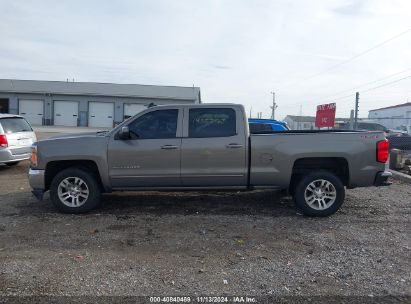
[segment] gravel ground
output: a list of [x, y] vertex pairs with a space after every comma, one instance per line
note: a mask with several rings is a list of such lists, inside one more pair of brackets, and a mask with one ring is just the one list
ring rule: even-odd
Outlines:
[[[384, 188], [367, 188], [348, 190], [345, 203], [339, 212], [329, 218], [307, 218], [296, 213], [291, 199], [273, 191], [235, 192], [161, 192], [119, 193], [103, 195], [103, 206], [87, 215], [64, 215], [55, 211], [47, 195], [41, 203], [31, 195], [27, 179], [28, 162], [23, 162], [15, 167], [0, 166], [0, 304], [3, 300], [20, 302], [21, 298], [3, 298], [7, 296], [52, 296], [68, 295], [73, 296], [196, 295], [237, 295], [291, 297], [290, 303], [302, 296], [359, 296], [359, 303], [366, 299], [386, 301], [385, 295], [394, 303], [410, 301], [411, 289], [411, 244], [410, 223], [411, 185], [395, 181], [392, 186]], [[41, 139], [58, 133], [39, 133]], [[328, 302], [331, 298], [315, 298]], [[112, 302], [113, 298], [106, 298], [106, 302]]]
[[411, 262], [410, 257], [410, 209], [411, 185], [397, 182], [386, 188], [349, 189], [344, 207], [335, 215], [327, 218], [308, 218], [296, 214], [291, 199], [272, 191], [241, 192], [173, 193], [120, 193], [104, 195], [102, 208], [85, 215], [63, 215], [54, 210], [47, 195], [44, 201], [38, 202], [31, 196], [26, 176], [28, 163], [24, 162], [13, 168], [0, 166], [0, 295], [220, 295], [224, 294], [289, 296], [308, 295], [355, 295], [359, 296], [410, 295]]

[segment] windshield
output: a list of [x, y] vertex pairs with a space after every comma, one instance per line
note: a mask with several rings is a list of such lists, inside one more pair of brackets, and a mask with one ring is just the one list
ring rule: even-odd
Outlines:
[[0, 124], [1, 124], [4, 131], [4, 133], [9, 134], [20, 132], [31, 132], [33, 131], [31, 127], [27, 121], [23, 118], [16, 117], [12, 117], [10, 118], [4, 118], [0, 119]]

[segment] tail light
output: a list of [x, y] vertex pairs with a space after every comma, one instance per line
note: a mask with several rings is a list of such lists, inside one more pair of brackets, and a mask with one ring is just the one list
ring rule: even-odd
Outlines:
[[31, 159], [30, 157], [31, 166], [32, 168], [36, 168], [38, 164], [37, 150], [37, 146], [35, 145], [34, 144], [31, 148]]
[[0, 135], [0, 147], [6, 148], [7, 146], [8, 148], [8, 141], [6, 135]]
[[389, 150], [389, 143], [387, 139], [377, 142], [377, 161], [383, 163], [384, 163], [388, 160]]

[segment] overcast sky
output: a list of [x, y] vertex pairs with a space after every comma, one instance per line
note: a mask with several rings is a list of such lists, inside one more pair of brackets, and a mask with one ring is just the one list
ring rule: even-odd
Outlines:
[[203, 102], [234, 102], [244, 104], [249, 112], [251, 105], [254, 115], [261, 110], [265, 118], [270, 116], [271, 91], [276, 91], [278, 107], [276, 119], [289, 114], [299, 114], [302, 104], [302, 114], [313, 115], [317, 104], [332, 101], [334, 97], [352, 96], [337, 100], [337, 116], [349, 116], [349, 110], [353, 107], [355, 90], [361, 91], [360, 116], [366, 116], [370, 109], [411, 101], [411, 78], [368, 92], [363, 91], [411, 75], [411, 31], [346, 63], [351, 58], [411, 28], [411, 0], [330, 0], [326, 1], [232, 0], [157, 0], [90, 1], [84, 0], [58, 1], [0, 0], [0, 78], [48, 80], [66, 80], [127, 83], [170, 85], [200, 86]]

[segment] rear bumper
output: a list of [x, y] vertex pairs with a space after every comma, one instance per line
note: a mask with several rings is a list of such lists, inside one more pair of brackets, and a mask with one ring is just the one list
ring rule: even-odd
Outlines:
[[0, 149], [0, 163], [4, 163], [20, 161], [26, 160], [30, 158], [30, 153], [18, 154], [16, 155], [12, 154], [10, 150], [6, 148], [4, 149]]
[[41, 200], [45, 191], [45, 170], [31, 169], [30, 167], [28, 175], [29, 183], [32, 189], [33, 189], [32, 192], [37, 199]]
[[382, 172], [378, 172], [376, 175], [374, 183], [374, 186], [388, 186], [392, 184], [392, 182], [390, 182], [389, 183], [388, 178], [392, 176], [392, 173], [387, 171], [380, 171]]

